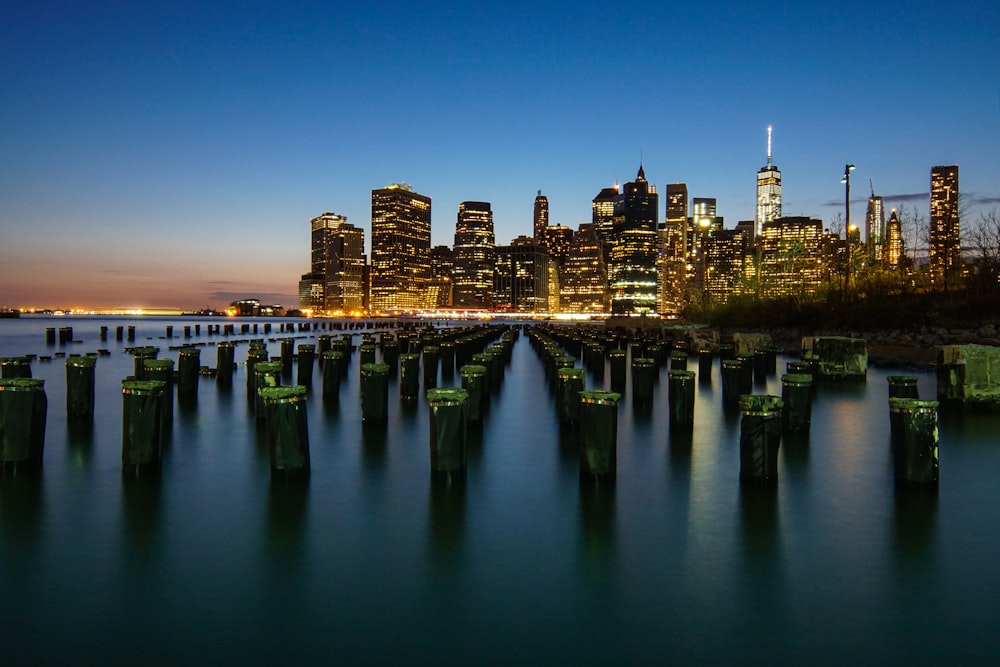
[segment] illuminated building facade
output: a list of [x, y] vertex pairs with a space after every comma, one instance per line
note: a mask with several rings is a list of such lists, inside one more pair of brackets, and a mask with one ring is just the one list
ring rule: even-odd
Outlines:
[[427, 288], [431, 275], [430, 245], [431, 231], [431, 198], [414, 192], [409, 185], [391, 184], [385, 188], [372, 191], [372, 242], [370, 280], [370, 309], [376, 311], [434, 308], [436, 299]]
[[866, 243], [875, 258], [883, 257], [887, 233], [883, 198], [872, 191], [867, 204], [865, 222]]
[[773, 221], [782, 216], [781, 171], [772, 163], [771, 140], [772, 128], [769, 124], [768, 129], [767, 152], [767, 163], [757, 172], [757, 204], [755, 236], [760, 236], [764, 223]]
[[903, 258], [904, 248], [901, 224], [895, 209], [892, 209], [887, 224], [885, 242], [883, 246], [883, 250], [882, 259], [887, 266], [891, 268], [896, 269], [901, 266]]
[[453, 305], [453, 287], [454, 253], [451, 247], [443, 245], [431, 247], [432, 281], [439, 286], [436, 306], [441, 307], [449, 307]]
[[549, 307], [549, 288], [550, 268], [553, 263], [550, 257], [532, 237], [520, 236], [513, 240], [511, 244], [497, 247], [493, 275], [493, 298], [496, 308], [521, 312], [546, 312]]
[[473, 308], [488, 308], [492, 306], [493, 280], [496, 249], [492, 211], [489, 202], [467, 201], [459, 204], [454, 241], [453, 301], [455, 306]]
[[641, 164], [634, 182], [626, 183], [619, 194], [614, 198], [613, 233], [613, 245], [610, 252], [609, 275], [609, 286], [612, 313], [655, 313], [658, 308], [658, 262], [660, 246], [660, 239], [657, 228], [658, 198], [655, 187], [648, 183]]
[[[728, 230], [724, 229], [716, 231], [705, 238], [703, 247], [704, 255], [704, 291], [711, 300], [717, 303], [726, 303], [730, 296], [740, 293], [742, 289], [747, 244], [743, 232], [746, 228]], [[752, 232], [753, 226], [747, 231]]]
[[619, 195], [618, 188], [603, 188], [592, 201], [592, 224], [600, 242], [606, 258], [612, 244], [614, 229], [614, 218], [615, 198]]
[[685, 255], [685, 242], [687, 231], [688, 205], [688, 191], [685, 183], [672, 183], [666, 185], [666, 210], [664, 222], [659, 226], [661, 247], [659, 262], [659, 313], [669, 316], [679, 316], [683, 307], [687, 273]]
[[301, 310], [320, 311], [324, 309], [325, 277], [323, 274], [310, 272], [302, 275], [298, 285], [298, 305]]
[[823, 273], [822, 252], [823, 229], [821, 220], [804, 217], [782, 217], [764, 225], [760, 240], [760, 274], [759, 287], [761, 295], [765, 298], [814, 295], [821, 285]]
[[961, 263], [960, 226], [959, 215], [959, 170], [957, 165], [937, 166], [931, 168], [930, 212], [930, 222], [928, 251], [929, 267], [933, 279], [940, 280], [959, 267]]
[[657, 309], [657, 270], [658, 236], [656, 231], [640, 228], [626, 230], [617, 235], [616, 241], [611, 251], [611, 260], [609, 272], [609, 288], [612, 313], [619, 314], [642, 313], [655, 313]]
[[303, 275], [299, 285], [299, 307], [316, 311], [359, 311], [366, 307], [365, 273], [366, 269], [366, 258], [364, 252], [364, 230], [349, 224], [344, 216], [328, 212], [324, 212], [310, 221], [311, 231], [311, 272]]
[[561, 266], [573, 240], [573, 230], [567, 226], [561, 225], [552, 225], [546, 228], [545, 235], [545, 242], [543, 246], [555, 262]]
[[539, 189], [534, 201], [533, 214], [533, 231], [535, 242], [545, 248], [547, 241], [546, 231], [549, 224], [549, 204], [546, 196], [543, 195]]
[[574, 236], [560, 271], [560, 309], [564, 312], [595, 313], [606, 313], [608, 309], [607, 304], [607, 275], [602, 248], [594, 224], [581, 224]]

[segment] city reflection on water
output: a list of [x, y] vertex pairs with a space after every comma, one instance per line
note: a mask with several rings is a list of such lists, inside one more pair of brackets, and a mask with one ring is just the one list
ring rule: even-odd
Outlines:
[[[0, 622], [14, 642], [12, 663], [75, 663], [117, 658], [169, 663], [191, 660], [388, 662], [432, 657], [439, 663], [499, 662], [739, 660], [752, 655], [767, 663], [899, 660], [938, 654], [981, 663], [1000, 650], [992, 625], [1000, 606], [993, 592], [1000, 587], [1000, 514], [996, 513], [999, 417], [943, 410], [940, 419], [941, 481], [937, 492], [895, 486], [890, 454], [886, 375], [897, 372], [871, 368], [866, 383], [818, 387], [810, 432], [781, 442], [777, 485], [750, 489], [739, 484], [740, 411], [722, 403], [718, 362], [697, 384], [693, 429], [670, 429], [664, 369], [649, 407], [635, 407], [627, 382], [618, 409], [617, 482], [596, 487], [580, 482], [577, 432], [559, 424], [541, 362], [522, 335], [481, 424], [469, 426], [465, 483], [433, 484], [429, 471], [427, 402], [399, 400], [399, 377], [389, 379], [389, 419], [383, 425], [362, 425], [357, 356], [349, 366], [336, 400], [323, 399], [318, 371], [307, 403], [312, 470], [308, 481], [271, 481], [266, 441], [245, 398], [245, 367], [239, 367], [229, 390], [202, 376], [196, 401], [178, 405], [160, 476], [121, 476], [121, 379], [132, 373], [132, 359], [114, 342], [99, 344], [97, 319], [75, 321], [78, 353], [108, 345], [112, 354], [98, 359], [96, 416], [91, 427], [66, 424], [64, 366], [59, 359], [31, 364], [34, 375], [45, 379], [49, 408], [42, 472], [0, 478]], [[45, 352], [43, 319], [0, 324], [1, 356]], [[173, 358], [159, 319], [140, 320], [137, 338]], [[754, 391], [780, 395], [780, 379], [771, 376]], [[917, 372], [921, 394], [933, 396], [934, 376]], [[611, 386], [609, 373], [587, 377], [589, 387]], [[214, 346], [204, 345], [201, 364], [214, 365]], [[438, 377], [439, 387], [460, 382], [455, 375]]]

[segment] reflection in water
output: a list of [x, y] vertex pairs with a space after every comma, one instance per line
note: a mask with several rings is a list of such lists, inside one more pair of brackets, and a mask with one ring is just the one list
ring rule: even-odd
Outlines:
[[580, 533], [584, 556], [588, 567], [599, 571], [608, 566], [615, 533], [614, 529], [615, 495], [614, 485], [599, 485], [588, 483], [581, 483], [579, 487], [579, 503]]
[[777, 509], [778, 505], [778, 495], [777, 486], [772, 485], [764, 486], [753, 484], [741, 484], [739, 496], [740, 506], [741, 531], [745, 564], [755, 572], [770, 572], [780, 552], [780, 533]]
[[579, 451], [580, 443], [579, 428], [577, 424], [568, 425], [560, 422], [558, 435], [559, 439], [559, 459], [562, 466], [566, 467], [579, 465]]
[[783, 432], [779, 453], [782, 457], [785, 468], [791, 473], [806, 474], [808, 470], [810, 443], [810, 436], [809, 431], [803, 432]]
[[67, 424], [67, 450], [74, 464], [81, 468], [86, 468], [93, 452], [93, 420], [70, 420]]
[[300, 553], [308, 499], [309, 480], [305, 478], [284, 479], [272, 477], [269, 491], [267, 519], [268, 533], [268, 546], [272, 555], [296, 555]]
[[156, 471], [144, 476], [122, 475], [122, 509], [124, 516], [123, 527], [127, 543], [134, 547], [137, 553], [147, 555], [152, 548], [159, 533], [161, 506], [161, 476]]
[[449, 484], [432, 478], [429, 491], [428, 508], [428, 538], [435, 567], [439, 568], [442, 574], [447, 573], [455, 558], [460, 553], [463, 540], [466, 493], [466, 485], [461, 483]]
[[370, 470], [381, 470], [385, 464], [387, 449], [387, 436], [388, 430], [386, 424], [377, 422], [364, 422], [362, 426], [362, 459], [366, 468]]
[[14, 541], [26, 541], [34, 537], [40, 524], [39, 517], [41, 513], [43, 497], [43, 478], [41, 470], [23, 471], [3, 471], [0, 481], [0, 525], [3, 529], [5, 538]]
[[897, 484], [895, 490], [894, 518], [893, 523], [893, 543], [897, 558], [902, 563], [920, 563], [926, 558], [929, 548], [933, 545], [936, 535], [936, 522], [938, 491], [937, 485], [921, 485]]

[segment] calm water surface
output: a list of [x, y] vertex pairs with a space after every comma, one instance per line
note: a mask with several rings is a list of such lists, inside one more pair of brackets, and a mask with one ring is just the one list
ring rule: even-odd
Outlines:
[[[723, 409], [718, 364], [711, 384], [698, 383], [693, 439], [670, 440], [665, 370], [650, 415], [636, 414], [627, 394], [619, 406], [617, 485], [611, 494], [581, 490], [575, 446], [561, 434], [541, 363], [523, 335], [516, 344], [503, 386], [493, 393], [485, 425], [472, 431], [466, 488], [445, 490], [430, 484], [427, 404], [402, 405], [395, 380], [390, 386], [390, 422], [381, 432], [361, 428], [357, 355], [334, 411], [322, 408], [318, 370], [308, 407], [313, 476], [305, 486], [272, 486], [266, 452], [245, 399], [245, 368], [240, 366], [229, 394], [202, 377], [196, 408], [175, 410], [174, 427], [159, 479], [122, 479], [120, 380], [132, 372], [132, 359], [113, 338], [116, 324], [136, 324], [138, 345], [151, 344], [176, 361], [183, 324], [202, 323], [201, 343], [222, 339], [204, 335], [208, 320], [154, 319], [102, 320], [75, 318], [0, 320], [0, 356], [110, 350], [97, 364], [97, 407], [91, 433], [67, 432], [64, 360], [32, 363], [33, 375], [44, 378], [49, 405], [43, 473], [0, 478], [0, 631], [6, 664], [175, 663], [273, 664], [295, 662], [494, 664], [735, 661], [752, 659], [762, 664], [884, 662], [993, 664], [1000, 652], [1000, 483], [1000, 417], [942, 412], [940, 434], [941, 481], [938, 496], [895, 493], [890, 458], [886, 375], [900, 372], [870, 369], [867, 384], [820, 387], [809, 441], [781, 444], [778, 487], [774, 493], [742, 492], [738, 483], [739, 414]], [[45, 327], [73, 326], [78, 344], [46, 348]], [[934, 376], [919, 374], [921, 396], [934, 397]], [[215, 366], [215, 347], [205, 346], [201, 364]], [[781, 394], [777, 376], [757, 392]], [[98, 342], [99, 325], [111, 325], [111, 340]], [[174, 340], [162, 340], [166, 323], [174, 325]]]

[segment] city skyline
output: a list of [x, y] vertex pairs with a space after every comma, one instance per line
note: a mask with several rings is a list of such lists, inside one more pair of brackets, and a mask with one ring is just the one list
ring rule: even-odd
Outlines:
[[[533, 200], [540, 189], [549, 203], [549, 222], [574, 228], [591, 220], [591, 201], [601, 188], [629, 181], [641, 161], [651, 185], [664, 192], [668, 183], [687, 183], [689, 198], [714, 198], [728, 228], [756, 216], [756, 174], [767, 158], [762, 137], [768, 124], [774, 127], [773, 162], [781, 167], [783, 215], [817, 217], [827, 225], [843, 210], [842, 164], [856, 164], [859, 185], [872, 178], [887, 210], [904, 203], [929, 216], [928, 170], [934, 165], [961, 165], [963, 191], [974, 206], [963, 222], [1000, 203], [1000, 95], [994, 70], [1000, 51], [991, 34], [1000, 10], [972, 4], [852, 4], [830, 10], [776, 7], [773, 15], [732, 2], [663, 13], [651, 4], [633, 14], [600, 5], [574, 4], [574, 11], [513, 5], [497, 8], [385, 5], [378, 9], [305, 7], [227, 10], [183, 4], [166, 8], [138, 6], [126, 14], [113, 6], [49, 8], [19, 3], [1, 29], [2, 74], [9, 99], [0, 111], [0, 142], [7, 157], [0, 182], [0, 304], [16, 306], [218, 306], [246, 295], [293, 306], [299, 278], [309, 263], [308, 221], [327, 210], [342, 215], [371, 239], [371, 191], [402, 181], [433, 200], [431, 245], [451, 245], [456, 210], [462, 201], [491, 202], [498, 245], [532, 233]], [[852, 200], [851, 221], [863, 221], [869, 192], [859, 186]], [[760, 80], [761, 61], [769, 62], [768, 81]]]

